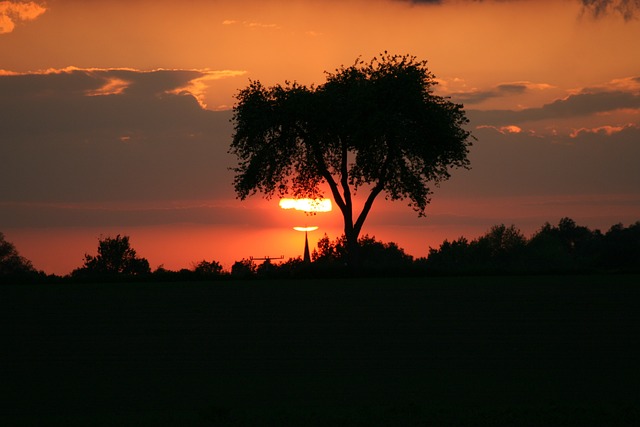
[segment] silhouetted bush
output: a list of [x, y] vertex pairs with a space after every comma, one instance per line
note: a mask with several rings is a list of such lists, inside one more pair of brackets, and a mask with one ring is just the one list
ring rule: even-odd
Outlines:
[[526, 245], [526, 239], [519, 229], [512, 225], [508, 227], [503, 224], [493, 227], [484, 235], [470, 242], [466, 238], [462, 237], [452, 242], [444, 241], [439, 249], [430, 249], [428, 258], [423, 264], [426, 271], [438, 273], [479, 273], [518, 272], [523, 269], [524, 257]]
[[[556, 226], [546, 223], [528, 239], [515, 226], [495, 225], [483, 235], [470, 241], [464, 236], [452, 241], [444, 240], [438, 249], [430, 248], [427, 257], [415, 259], [393, 242], [385, 243], [367, 235], [359, 239], [360, 268], [355, 274], [363, 276], [451, 275], [486, 274], [601, 273], [640, 273], [640, 220], [627, 227], [616, 223], [605, 233], [577, 225], [572, 219], [564, 217]], [[127, 236], [100, 239], [97, 256], [85, 254], [85, 265], [63, 278], [36, 271], [29, 261], [19, 255], [12, 244], [4, 240], [4, 236], [0, 232], [0, 282], [55, 283], [65, 281], [190, 281], [267, 278], [272, 279], [338, 277], [354, 276], [354, 270], [347, 268], [346, 240], [343, 235], [332, 241], [325, 233], [312, 253], [312, 262], [305, 262], [300, 256], [278, 264], [269, 259], [257, 266], [253, 259], [243, 259], [234, 263], [230, 271], [225, 271], [219, 262], [203, 260], [193, 264], [191, 269], [172, 271], [160, 266], [151, 274], [147, 259], [138, 257], [131, 247]]]
[[5, 240], [4, 234], [0, 231], [0, 283], [17, 282], [23, 282], [42, 281], [48, 278], [46, 274], [35, 269], [30, 261], [20, 255], [15, 247], [12, 243]]
[[640, 271], [640, 221], [638, 221], [626, 228], [621, 224], [617, 224], [611, 227], [607, 233], [603, 236], [599, 260], [603, 268], [611, 271], [628, 272], [636, 272]]
[[134, 250], [130, 245], [128, 236], [122, 236], [118, 235], [114, 238], [108, 237], [99, 239], [98, 252], [96, 256], [85, 254], [85, 261], [83, 267], [77, 269], [72, 272], [71, 277], [80, 278], [109, 279], [134, 276], [149, 275], [151, 271], [148, 261], [144, 258], [139, 258]]
[[[359, 269], [357, 273], [361, 275], [392, 275], [407, 274], [412, 271], [413, 257], [407, 254], [394, 242], [385, 243], [378, 241], [372, 236], [365, 235], [358, 240], [359, 248]], [[344, 236], [338, 237], [333, 243], [326, 234], [318, 241], [318, 249], [313, 251], [312, 256], [314, 267], [313, 271], [320, 275], [347, 274], [347, 242]]]
[[0, 231], [0, 276], [17, 275], [31, 273], [35, 273], [36, 271], [31, 262], [24, 257], [20, 256], [14, 245], [10, 242], [6, 241], [3, 233]]
[[231, 275], [233, 278], [244, 279], [254, 277], [256, 273], [257, 267], [253, 261], [249, 259], [243, 259], [240, 261], [236, 261], [232, 266], [231, 271]]
[[597, 266], [597, 262], [602, 236], [599, 230], [591, 231], [587, 227], [579, 226], [571, 219], [565, 217], [560, 220], [557, 227], [552, 226], [548, 223], [544, 224], [542, 228], [532, 236], [527, 245], [527, 267], [529, 271], [538, 272], [573, 272], [593, 270]]
[[278, 267], [272, 263], [270, 259], [265, 259], [263, 263], [257, 266], [255, 270], [257, 276], [261, 278], [274, 278], [277, 274]]
[[308, 269], [308, 263], [305, 263], [301, 256], [300, 257], [292, 258], [284, 262], [277, 265], [277, 268], [279, 277], [287, 278], [288, 277], [297, 277], [304, 276]]
[[194, 266], [194, 271], [195, 275], [204, 278], [209, 278], [219, 276], [223, 274], [223, 269], [222, 265], [218, 262], [214, 260], [210, 262], [203, 260]]

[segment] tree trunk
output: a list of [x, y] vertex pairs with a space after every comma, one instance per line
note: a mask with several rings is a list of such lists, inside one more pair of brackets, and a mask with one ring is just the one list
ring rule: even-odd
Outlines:
[[360, 271], [361, 262], [360, 255], [360, 247], [358, 241], [359, 234], [353, 227], [345, 226], [345, 233], [346, 243], [347, 257], [346, 261], [348, 270], [351, 275], [357, 275]]

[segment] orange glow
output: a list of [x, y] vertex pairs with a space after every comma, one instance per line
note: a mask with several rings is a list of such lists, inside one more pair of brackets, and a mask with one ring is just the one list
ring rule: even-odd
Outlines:
[[288, 198], [284, 198], [280, 200], [279, 205], [282, 209], [293, 209], [310, 213], [313, 212], [330, 212], [332, 209], [331, 199], [311, 199], [307, 198], [299, 199]]
[[[640, 24], [636, 18], [626, 21], [613, 9], [596, 18], [583, 8], [586, 1], [425, 0], [273, 1], [192, 0], [186, 4], [177, 0], [93, 1], [0, 0], [0, 76], [14, 76], [0, 102], [17, 122], [8, 123], [11, 137], [2, 140], [3, 158], [14, 160], [0, 169], [0, 177], [10, 177], [33, 164], [28, 178], [11, 181], [11, 191], [0, 190], [0, 230], [35, 267], [54, 274], [67, 274], [82, 265], [85, 253], [95, 254], [99, 236], [129, 235], [138, 255], [148, 259], [152, 268], [183, 269], [203, 259], [220, 261], [228, 271], [234, 262], [254, 256], [301, 256], [303, 235], [290, 232], [293, 224], [316, 224], [320, 229], [309, 233], [311, 250], [324, 234], [333, 240], [345, 233], [341, 209], [332, 210], [332, 200], [314, 207], [311, 200], [249, 198], [240, 202], [233, 193], [231, 168], [238, 160], [227, 152], [233, 129], [226, 117], [237, 100], [235, 95], [255, 79], [267, 87], [289, 81], [318, 86], [326, 81], [325, 72], [352, 65], [357, 57], [366, 62], [386, 49], [393, 54], [409, 54], [426, 61], [438, 80], [434, 93], [464, 104], [471, 121], [468, 128], [479, 139], [470, 152], [471, 171], [455, 170], [451, 179], [435, 190], [426, 218], [420, 218], [403, 202], [378, 197], [360, 233], [384, 242], [393, 241], [416, 258], [425, 256], [445, 239], [476, 238], [496, 224], [516, 225], [528, 236], [547, 222], [556, 225], [561, 217], [570, 217], [580, 225], [605, 231], [614, 223], [632, 224], [640, 218], [640, 192], [633, 185], [638, 175], [634, 164], [640, 109], [632, 102], [640, 93], [639, 60], [628, 40], [640, 40]], [[353, 196], [353, 211], [359, 214], [366, 199], [368, 187]], [[133, 182], [136, 190], [118, 191], [116, 182]], [[601, 96], [612, 104], [585, 108]], [[538, 114], [565, 107], [567, 114]], [[116, 180], [112, 175], [111, 161], [121, 169]], [[326, 182], [321, 184], [321, 194], [332, 197]]]

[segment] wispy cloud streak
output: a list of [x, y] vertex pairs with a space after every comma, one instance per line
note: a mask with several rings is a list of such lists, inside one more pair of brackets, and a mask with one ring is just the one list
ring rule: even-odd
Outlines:
[[519, 95], [536, 90], [544, 90], [553, 88], [552, 85], [544, 83], [534, 83], [526, 81], [520, 81], [518, 82], [502, 83], [492, 88], [484, 90], [473, 90], [465, 92], [459, 92], [451, 93], [450, 96], [457, 101], [469, 104], [475, 104], [480, 103], [489, 99], [515, 95]]

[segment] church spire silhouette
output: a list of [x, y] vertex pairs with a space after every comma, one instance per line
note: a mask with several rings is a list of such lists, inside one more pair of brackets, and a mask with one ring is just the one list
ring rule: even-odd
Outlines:
[[303, 261], [306, 263], [310, 263], [311, 261], [309, 248], [308, 239], [308, 233], [309, 232], [305, 231], [305, 239], [304, 254]]

